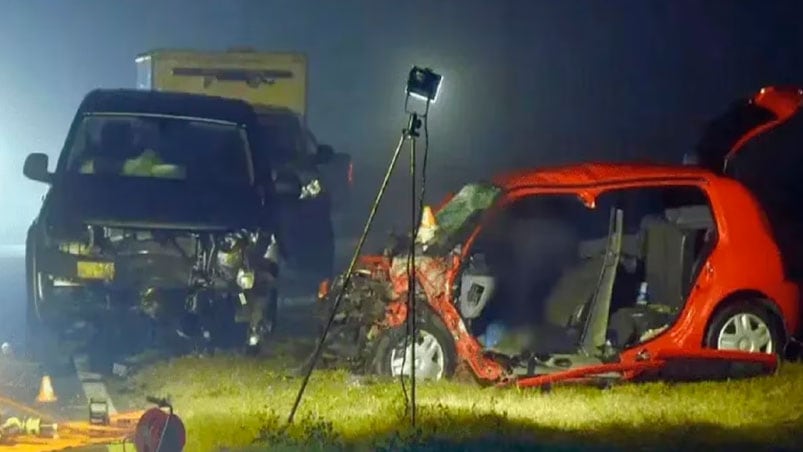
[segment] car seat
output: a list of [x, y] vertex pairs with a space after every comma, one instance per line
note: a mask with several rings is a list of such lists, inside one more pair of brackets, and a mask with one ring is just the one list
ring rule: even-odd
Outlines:
[[90, 152], [82, 163], [82, 172], [104, 174], [121, 174], [126, 160], [136, 156], [136, 150], [133, 143], [134, 135], [131, 124], [123, 120], [107, 120], [101, 130], [99, 143], [88, 148]]
[[693, 206], [688, 208], [668, 209], [663, 218], [659, 216], [646, 216], [642, 222], [642, 241], [644, 260], [644, 280], [647, 284], [648, 292], [648, 303], [644, 305], [629, 305], [612, 313], [610, 327], [610, 337], [617, 347], [625, 347], [648, 331], [664, 327], [671, 323], [684, 304], [700, 266], [709, 252], [710, 246], [709, 242], [701, 241], [702, 236], [710, 237], [713, 223], [708, 206]]

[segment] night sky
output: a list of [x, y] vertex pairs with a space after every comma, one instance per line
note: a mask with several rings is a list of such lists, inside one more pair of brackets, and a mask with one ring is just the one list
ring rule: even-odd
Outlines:
[[[500, 170], [584, 160], [642, 159], [676, 161], [693, 146], [704, 122], [723, 110], [729, 102], [770, 83], [803, 83], [803, 1], [675, 1], [613, 0], [606, 1], [352, 0], [217, 1], [201, 0], [123, 1], [93, 0], [5, 0], [0, 18], [0, 205], [0, 244], [21, 243], [46, 187], [21, 177], [23, 157], [32, 151], [58, 155], [69, 123], [81, 98], [91, 89], [135, 86], [134, 55], [155, 48], [225, 49], [234, 46], [251, 46], [258, 49], [306, 52], [310, 62], [309, 122], [319, 139], [353, 155], [362, 192], [373, 192], [380, 179], [380, 173], [404, 124], [403, 83], [411, 64], [428, 65], [445, 74], [444, 93], [431, 112], [430, 192], [434, 201], [462, 183]], [[391, 196], [407, 196], [403, 183], [391, 190]]]

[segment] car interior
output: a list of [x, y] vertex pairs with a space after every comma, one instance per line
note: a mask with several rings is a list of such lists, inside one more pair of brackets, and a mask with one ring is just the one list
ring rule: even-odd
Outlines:
[[[632, 208], [629, 220], [627, 210], [613, 206], [609, 209], [584, 209], [587, 221], [577, 221], [578, 211], [539, 210], [539, 215], [557, 213], [565, 217], [561, 220], [541, 218], [538, 222], [523, 221], [534, 235], [548, 235], [547, 239], [528, 244], [518, 236], [508, 220], [490, 224], [481, 232], [459, 277], [458, 308], [470, 330], [490, 354], [514, 358], [579, 354], [598, 357], [602, 361], [615, 357], [617, 351], [645, 342], [668, 328], [680, 313], [705, 261], [716, 243], [716, 230], [710, 208], [704, 203], [674, 205], [670, 204], [657, 212], [642, 213]], [[505, 252], [500, 240], [532, 258], [528, 263]], [[604, 224], [608, 234], [597, 233]], [[493, 228], [500, 228], [503, 234], [494, 233]], [[589, 226], [582, 230], [577, 224]]]

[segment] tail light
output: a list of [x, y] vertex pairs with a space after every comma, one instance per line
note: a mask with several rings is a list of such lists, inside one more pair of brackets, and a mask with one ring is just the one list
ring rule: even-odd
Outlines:
[[347, 179], [349, 186], [353, 185], [354, 179], [354, 167], [353, 162], [349, 162], [347, 174]]
[[330, 283], [329, 279], [324, 279], [324, 280], [320, 282], [318, 290], [318, 297], [319, 301], [321, 301], [325, 299], [329, 294], [330, 290]]

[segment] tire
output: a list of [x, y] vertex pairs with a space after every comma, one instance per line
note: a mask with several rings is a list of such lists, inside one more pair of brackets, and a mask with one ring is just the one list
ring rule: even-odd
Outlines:
[[[729, 304], [715, 314], [706, 333], [705, 342], [706, 347], [721, 350], [737, 350], [780, 355], [784, 348], [784, 337], [780, 323], [762, 304], [761, 300], [747, 300]], [[748, 334], [744, 331], [751, 331], [754, 334]]]
[[[432, 362], [440, 363], [429, 369], [441, 369], [433, 371], [428, 371], [428, 375], [415, 378], [426, 380], [437, 380], [451, 378], [454, 374], [457, 363], [457, 355], [455, 345], [451, 335], [441, 320], [428, 309], [422, 308], [416, 329], [419, 344], [422, 344], [422, 349], [428, 348], [433, 351]], [[403, 351], [407, 333], [406, 324], [387, 330], [378, 338], [370, 365], [368, 370], [381, 375], [399, 376], [401, 365], [393, 366], [391, 362], [405, 356]], [[427, 341], [435, 340], [437, 345], [432, 348], [426, 346]], [[416, 349], [417, 354], [424, 350]], [[420, 355], [416, 355], [417, 361]]]
[[32, 227], [26, 242], [26, 289], [25, 332], [25, 348], [29, 357], [50, 367], [54, 366], [58, 360], [58, 334], [50, 328], [44, 321], [45, 317], [42, 308], [52, 294], [46, 285], [45, 278], [41, 277], [37, 268], [37, 247], [35, 233]]
[[26, 347], [30, 353], [34, 354], [36, 340], [44, 329], [42, 323], [42, 318], [40, 314], [40, 308], [43, 300], [39, 293], [43, 292], [37, 268], [36, 251], [36, 242], [31, 229], [26, 242], [26, 289], [25, 332]]

